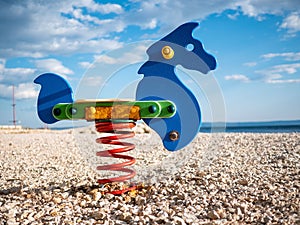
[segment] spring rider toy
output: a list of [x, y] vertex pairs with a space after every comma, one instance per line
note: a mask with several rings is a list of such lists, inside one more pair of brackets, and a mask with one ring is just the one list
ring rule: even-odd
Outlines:
[[[38, 116], [44, 123], [51, 124], [63, 120], [79, 120], [94, 121], [96, 130], [101, 133], [111, 133], [111, 136], [97, 138], [96, 142], [109, 145], [115, 145], [119, 147], [112, 149], [99, 151], [95, 154], [100, 157], [112, 157], [126, 160], [125, 162], [109, 165], [97, 166], [97, 170], [107, 170], [124, 172], [126, 175], [111, 178], [99, 179], [97, 183], [102, 184], [127, 181], [136, 175], [134, 170], [129, 167], [135, 163], [135, 158], [127, 155], [120, 154], [134, 149], [136, 145], [119, 140], [134, 137], [134, 132], [128, 129], [134, 128], [136, 120], [142, 120], [159, 135], [165, 148], [170, 151], [176, 151], [185, 147], [195, 138], [199, 131], [201, 123], [201, 113], [199, 103], [194, 94], [180, 79], [175, 72], [175, 68], [178, 64], [187, 69], [198, 71], [205, 74], [216, 68], [216, 59], [204, 50], [201, 42], [192, 36], [192, 32], [199, 25], [193, 21], [180, 26], [147, 49], [148, 61], [143, 64], [137, 72], [144, 75], [137, 85], [135, 101], [129, 101], [116, 99], [108, 100], [82, 100], [74, 101], [72, 95], [72, 89], [66, 80], [56, 74], [46, 73], [37, 77], [34, 82], [42, 86], [38, 97], [37, 108]], [[110, 192], [114, 194], [120, 194], [139, 188], [133, 184], [128, 187]]]

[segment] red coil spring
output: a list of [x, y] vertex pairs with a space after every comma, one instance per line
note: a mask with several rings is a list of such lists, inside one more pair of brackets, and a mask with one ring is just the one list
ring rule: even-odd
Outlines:
[[[95, 124], [96, 130], [101, 133], [111, 133], [114, 135], [102, 137], [96, 139], [96, 142], [109, 145], [114, 145], [123, 146], [117, 148], [106, 150], [100, 151], [96, 153], [97, 156], [104, 157], [109, 157], [121, 159], [125, 159], [126, 161], [121, 163], [113, 164], [109, 165], [97, 166], [96, 170], [120, 171], [128, 174], [111, 178], [103, 179], [99, 179], [98, 182], [100, 184], [104, 184], [116, 182], [123, 182], [133, 178], [136, 174], [135, 170], [128, 168], [124, 168], [132, 165], [136, 162], [135, 158], [127, 155], [119, 154], [133, 150], [135, 147], [135, 145], [131, 143], [119, 141], [121, 139], [131, 138], [135, 136], [135, 133], [131, 130], [123, 130], [126, 129], [131, 129], [135, 126], [135, 122], [131, 121], [121, 122], [115, 122], [110, 121], [108, 122], [96, 121]], [[134, 190], [139, 186], [131, 184], [130, 186], [120, 190], [109, 191], [107, 192], [115, 195], [119, 195], [129, 191]]]

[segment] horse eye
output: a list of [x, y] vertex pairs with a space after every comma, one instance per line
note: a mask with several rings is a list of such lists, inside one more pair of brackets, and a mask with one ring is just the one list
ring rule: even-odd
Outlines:
[[194, 49], [194, 45], [190, 43], [190, 44], [187, 45], [186, 48], [188, 51], [193, 51]]

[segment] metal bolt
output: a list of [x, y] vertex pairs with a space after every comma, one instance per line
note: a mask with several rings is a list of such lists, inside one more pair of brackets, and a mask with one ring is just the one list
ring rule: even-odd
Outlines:
[[180, 135], [179, 135], [178, 131], [171, 131], [169, 134], [169, 138], [171, 141], [175, 141], [179, 139]]
[[61, 109], [59, 108], [54, 108], [53, 113], [55, 116], [60, 116], [61, 114]]
[[169, 55], [171, 51], [170, 48], [166, 47], [164, 49], [163, 47], [163, 52], [165, 55]]
[[148, 111], [151, 113], [155, 113], [157, 111], [157, 107], [155, 105], [151, 105], [150, 107], [149, 105]]
[[69, 109], [69, 113], [72, 115], [75, 115], [77, 113], [77, 109], [72, 107]]
[[164, 46], [161, 51], [162, 55], [165, 59], [169, 59], [168, 60], [173, 58], [174, 56], [174, 50], [169, 46]]
[[175, 111], [175, 106], [173, 105], [169, 105], [167, 108], [168, 112], [170, 113], [174, 113]]

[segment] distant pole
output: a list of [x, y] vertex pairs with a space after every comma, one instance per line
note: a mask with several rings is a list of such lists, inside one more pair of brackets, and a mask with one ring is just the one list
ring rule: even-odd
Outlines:
[[13, 121], [12, 121], [14, 126], [16, 127], [16, 121], [17, 123], [16, 118], [16, 112], [15, 108], [16, 106], [15, 101], [15, 97], [14, 84], [13, 86], [12, 97], [13, 105], [12, 103], [13, 111]]

